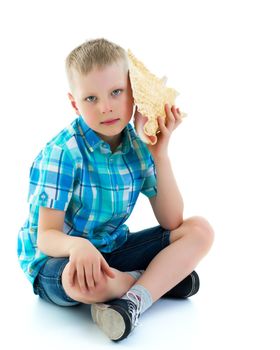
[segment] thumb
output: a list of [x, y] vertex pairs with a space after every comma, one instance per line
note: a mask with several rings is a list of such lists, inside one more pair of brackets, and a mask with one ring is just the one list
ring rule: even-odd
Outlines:
[[116, 276], [112, 269], [104, 259], [102, 266], [102, 269], [104, 272], [105, 273], [111, 278], [115, 278]]

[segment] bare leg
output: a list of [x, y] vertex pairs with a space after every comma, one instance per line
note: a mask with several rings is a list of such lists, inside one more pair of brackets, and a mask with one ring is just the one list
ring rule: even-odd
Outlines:
[[160, 252], [151, 262], [143, 274], [136, 283], [141, 285], [147, 289], [150, 293], [154, 302], [160, 298], [164, 294], [180, 282], [194, 270], [198, 263], [208, 252], [213, 242], [214, 233], [211, 227], [207, 221], [200, 217], [192, 217], [191, 219], [185, 220], [181, 226], [175, 230], [171, 231], [170, 240], [171, 244]]

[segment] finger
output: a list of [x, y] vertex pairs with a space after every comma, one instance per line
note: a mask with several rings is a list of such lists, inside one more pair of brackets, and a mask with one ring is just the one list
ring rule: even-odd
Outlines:
[[174, 104], [171, 108], [171, 110], [170, 110], [172, 114], [172, 116], [175, 122], [177, 115], [178, 117], [178, 113]]
[[172, 109], [175, 106], [170, 107], [169, 104], [166, 104], [166, 113], [167, 119], [166, 126], [168, 130], [172, 130], [173, 128], [174, 123], [175, 125], [175, 117], [174, 117]]
[[85, 293], [87, 292], [87, 287], [86, 289], [85, 281], [84, 266], [82, 264], [78, 264], [80, 265], [77, 265], [77, 270], [76, 268], [77, 274], [78, 283], [82, 292]]
[[175, 120], [174, 131], [178, 126], [178, 125], [182, 123], [182, 117], [180, 113], [179, 108], [175, 108], [174, 112]]
[[95, 286], [93, 275], [93, 268], [92, 264], [88, 264], [85, 268], [85, 278], [88, 289], [93, 290]]
[[100, 273], [101, 275], [100, 269], [100, 265], [99, 263], [95, 263], [94, 265], [93, 263], [93, 276], [95, 284], [97, 284], [100, 280]]
[[162, 117], [158, 117], [158, 123], [159, 127], [158, 129], [158, 133], [160, 133], [159, 137], [161, 138], [163, 137], [167, 137], [170, 133], [169, 129], [166, 127], [164, 118]]
[[115, 278], [116, 276], [115, 274], [108, 264], [105, 259], [102, 262], [102, 269], [107, 276], [111, 278]]
[[69, 266], [68, 275], [70, 285], [73, 286], [74, 284], [74, 276], [76, 269], [74, 264], [70, 262]]
[[158, 122], [160, 130], [163, 132], [165, 132], [167, 129], [165, 125], [165, 121], [163, 117], [161, 116], [158, 117]]
[[182, 116], [180, 111], [179, 108], [176, 108], [175, 111], [175, 115], [174, 113], [176, 120], [178, 120], [180, 123], [182, 120]]
[[175, 130], [181, 122], [182, 121], [180, 116], [174, 104], [171, 109], [171, 113], [172, 113], [174, 120], [174, 124], [173, 121], [171, 127], [173, 131], [174, 130]]

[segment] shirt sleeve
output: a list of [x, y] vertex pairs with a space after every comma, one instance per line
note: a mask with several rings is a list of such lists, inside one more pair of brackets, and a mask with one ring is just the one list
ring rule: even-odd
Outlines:
[[157, 193], [157, 186], [156, 171], [154, 162], [151, 156], [149, 156], [148, 167], [143, 185], [141, 190], [141, 194], [142, 193], [149, 198], [155, 196]]
[[67, 208], [72, 196], [75, 172], [74, 163], [69, 154], [69, 151], [55, 145], [56, 146], [48, 147], [41, 151], [34, 161], [30, 170], [30, 180], [28, 198], [28, 203], [35, 205], [66, 211]]

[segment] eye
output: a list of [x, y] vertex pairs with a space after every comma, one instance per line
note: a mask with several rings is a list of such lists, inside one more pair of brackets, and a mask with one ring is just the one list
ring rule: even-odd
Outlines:
[[88, 96], [85, 100], [89, 102], [94, 102], [96, 98], [95, 96]]
[[116, 96], [117, 96], [124, 90], [120, 89], [117, 89], [113, 91], [113, 95]]

